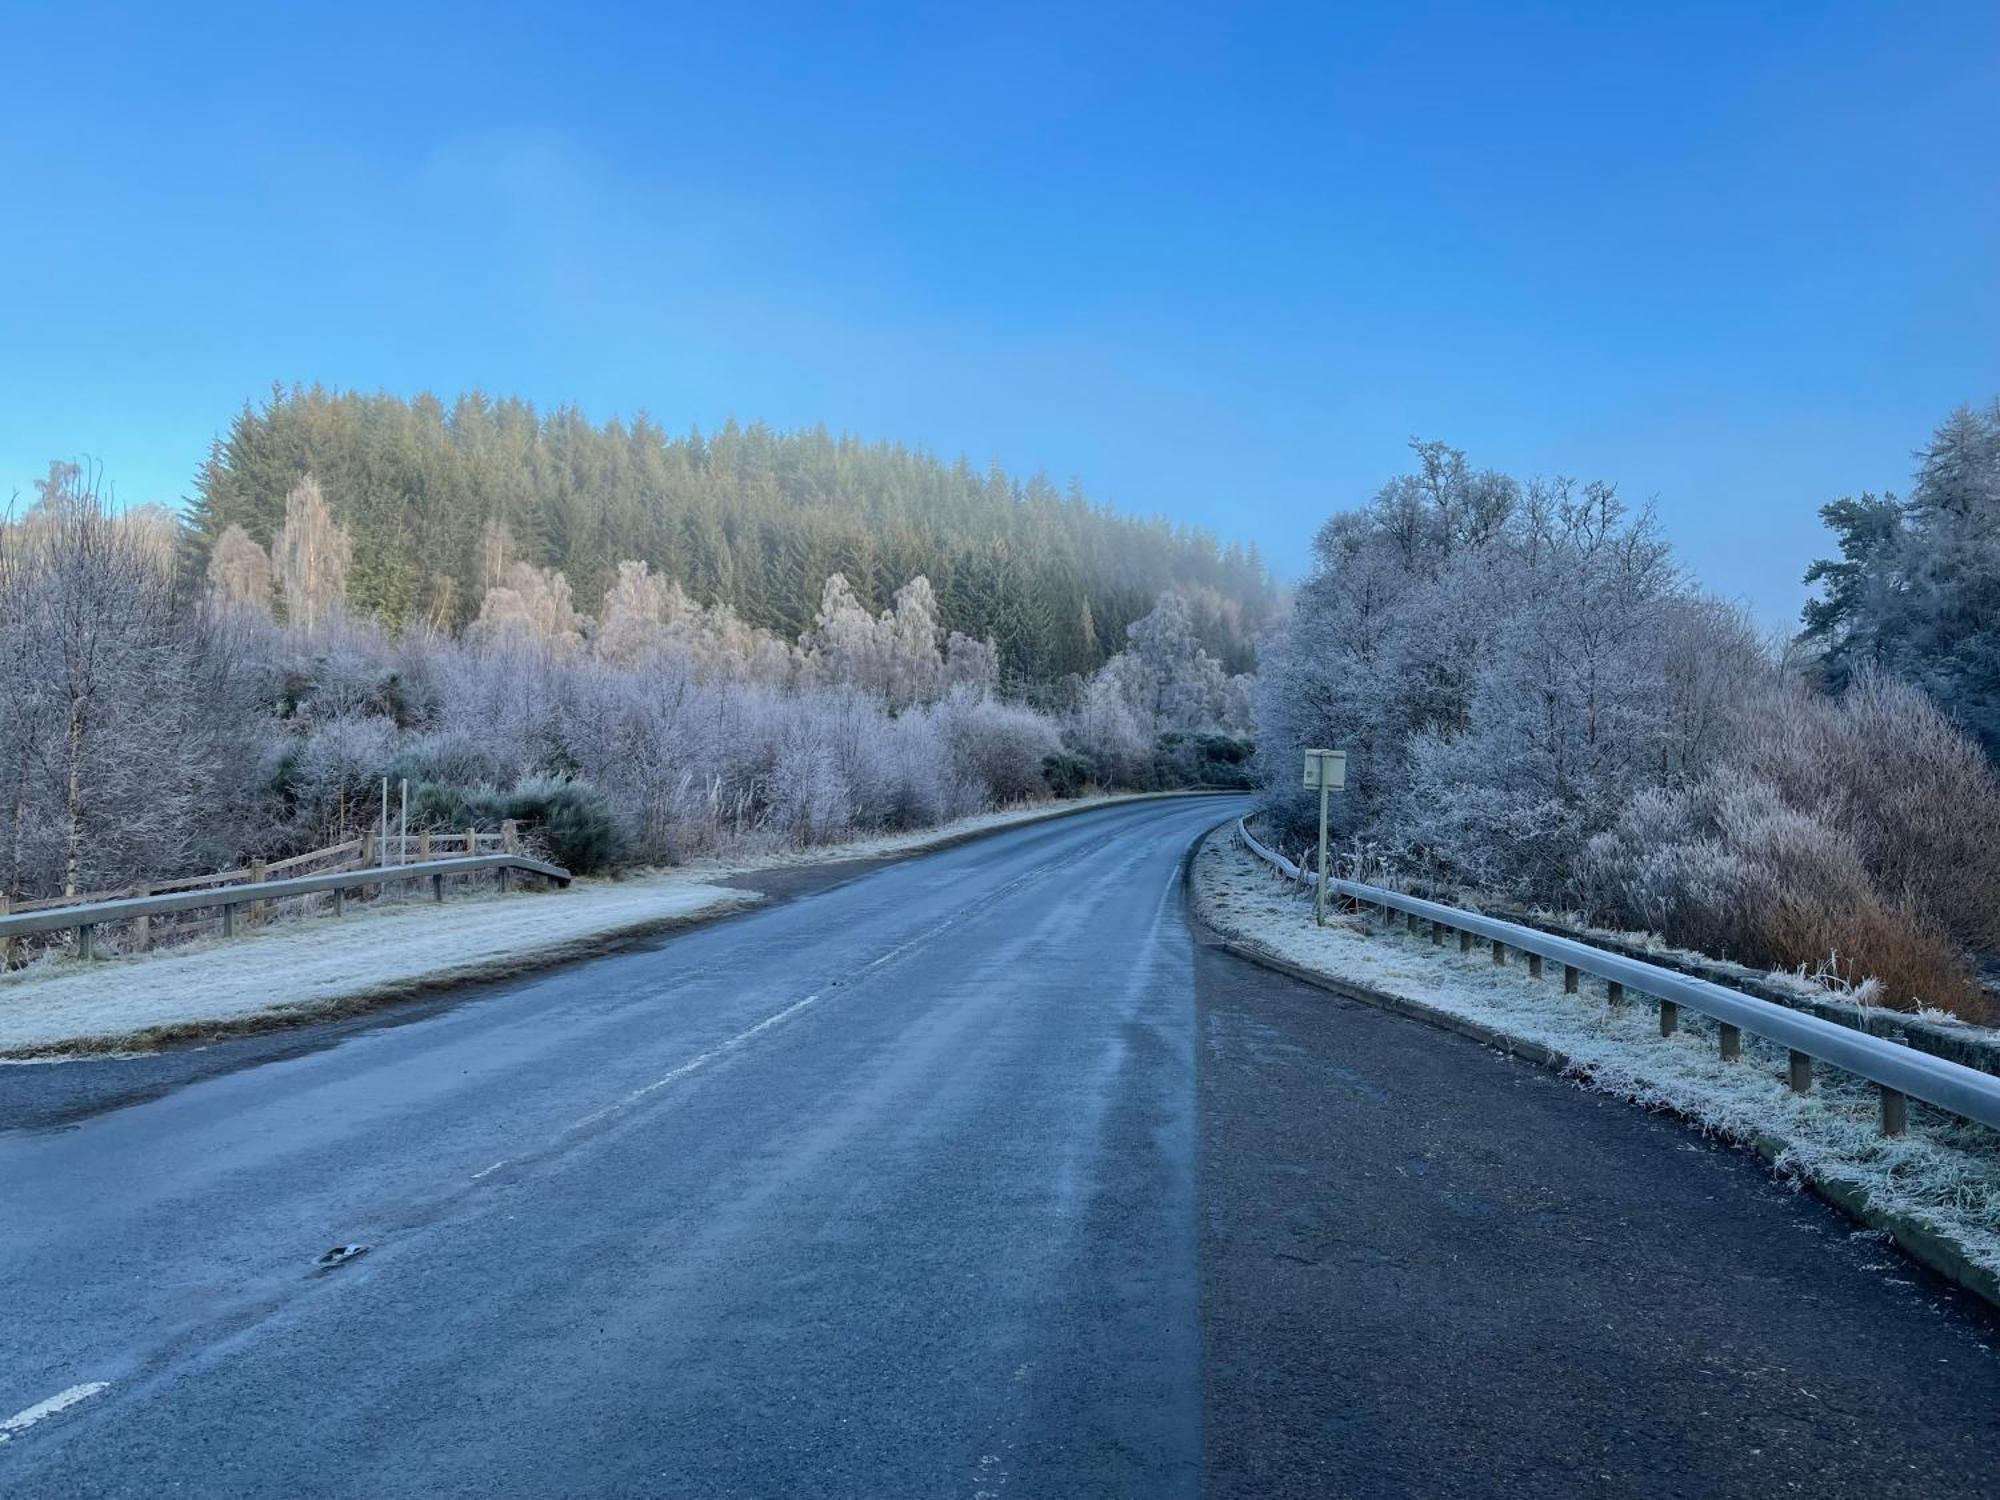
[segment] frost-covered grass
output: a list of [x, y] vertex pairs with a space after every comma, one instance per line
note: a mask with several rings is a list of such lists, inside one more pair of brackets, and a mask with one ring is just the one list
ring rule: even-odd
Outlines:
[[1684, 1008], [1678, 1034], [1660, 1038], [1656, 1008], [1637, 996], [1615, 1010], [1606, 1004], [1600, 984], [1566, 996], [1557, 965], [1539, 982], [1520, 965], [1495, 966], [1484, 944], [1461, 956], [1455, 943], [1434, 948], [1427, 933], [1385, 927], [1373, 917], [1340, 915], [1323, 930], [1312, 925], [1310, 899], [1301, 899], [1223, 832], [1206, 841], [1194, 865], [1194, 898], [1201, 917], [1217, 930], [1300, 966], [1423, 1005], [1560, 1053], [1579, 1082], [1651, 1108], [1671, 1110], [1710, 1132], [1775, 1149], [1777, 1169], [1796, 1180], [1813, 1179], [1857, 1186], [1875, 1207], [1918, 1223], [1958, 1246], [1975, 1265], [2000, 1276], [2000, 1136], [1911, 1103], [1911, 1132], [1896, 1139], [1879, 1134], [1875, 1090], [1830, 1069], [1818, 1069], [1812, 1093], [1797, 1096], [1786, 1086], [1786, 1052], [1746, 1035], [1740, 1060], [1723, 1062], [1713, 1025]]
[[387, 997], [460, 980], [495, 977], [653, 926], [733, 908], [755, 897], [690, 878], [656, 877], [623, 882], [581, 881], [564, 894], [455, 894], [443, 909], [424, 899], [349, 905], [347, 916], [293, 919], [229, 941], [214, 939], [147, 956], [96, 962], [48, 961], [0, 978], [0, 1056], [130, 1047], [332, 1015]]
[[0, 1056], [136, 1047], [333, 1015], [381, 1000], [458, 981], [496, 977], [559, 959], [646, 929], [721, 913], [758, 899], [754, 894], [722, 887], [715, 881], [761, 869], [912, 853], [994, 829], [1135, 797], [1103, 796], [989, 812], [920, 831], [802, 849], [781, 848], [616, 880], [580, 880], [563, 894], [497, 894], [484, 882], [439, 907], [425, 898], [349, 904], [347, 916], [289, 915], [232, 940], [211, 939], [147, 955], [85, 963], [53, 956], [0, 978]]

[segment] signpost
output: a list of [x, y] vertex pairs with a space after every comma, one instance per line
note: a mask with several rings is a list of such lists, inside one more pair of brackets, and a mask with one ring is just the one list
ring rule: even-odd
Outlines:
[[1304, 752], [1304, 788], [1319, 789], [1319, 811], [1318, 881], [1315, 898], [1315, 920], [1317, 925], [1324, 926], [1328, 879], [1328, 814], [1330, 793], [1344, 789], [1346, 757], [1344, 750], [1308, 749]]

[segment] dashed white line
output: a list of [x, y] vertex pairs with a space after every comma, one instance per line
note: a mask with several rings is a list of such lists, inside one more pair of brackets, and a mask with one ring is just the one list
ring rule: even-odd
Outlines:
[[5, 1444], [38, 1423], [87, 1399], [107, 1388], [109, 1382], [99, 1381], [75, 1385], [41, 1402], [29, 1407], [0, 1423], [0, 1444]]
[[657, 1079], [578, 1120], [568, 1128], [573, 1131], [587, 1126], [659, 1089], [683, 1078], [725, 1055], [739, 1049], [761, 1033], [784, 1022], [819, 1001], [822, 994], [815, 991], [747, 1029], [671, 1070]]

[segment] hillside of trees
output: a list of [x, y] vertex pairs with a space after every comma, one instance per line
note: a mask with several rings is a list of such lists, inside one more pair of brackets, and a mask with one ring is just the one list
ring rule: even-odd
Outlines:
[[1680, 568], [1648, 511], [1627, 509], [1610, 485], [1516, 481], [1440, 443], [1417, 444], [1418, 467], [1318, 533], [1313, 572], [1263, 656], [1258, 707], [1262, 769], [1294, 848], [1310, 834], [1312, 808], [1297, 786], [1303, 746], [1347, 748], [1349, 789], [1335, 804], [1347, 862], [1378, 877], [1442, 885], [1552, 908], [1754, 965], [1799, 969], [1890, 1002], [1988, 1014], [1975, 964], [2000, 950], [2000, 778], [1973, 733], [1991, 734], [1999, 611], [1993, 418], [1958, 414], [1924, 453], [1912, 501], [1843, 501], [1827, 508], [1846, 560], [1813, 568], [1825, 590], [1801, 643], [1762, 640], [1739, 610], [1704, 593]]
[[1001, 676], [1015, 694], [1096, 670], [1125, 645], [1126, 631], [1169, 588], [1187, 600], [1204, 647], [1232, 674], [1253, 669], [1255, 639], [1277, 604], [1272, 584], [1257, 554], [1166, 523], [1128, 518], [1049, 482], [943, 462], [919, 450], [808, 431], [779, 434], [759, 424], [673, 438], [645, 418], [594, 424], [571, 407], [543, 413], [523, 401], [470, 394], [446, 402], [294, 386], [239, 414], [196, 478], [187, 543], [197, 577], [232, 526], [268, 550], [283, 523], [287, 496], [309, 474], [351, 545], [346, 582], [350, 607], [396, 629], [415, 622], [445, 633], [474, 621], [486, 595], [517, 563], [562, 573], [580, 610], [595, 613], [626, 561], [641, 562], [700, 606], [724, 606], [745, 623], [792, 640], [812, 626], [827, 578], [839, 573], [862, 606], [879, 612], [915, 576], [928, 578], [944, 629], [997, 644]]
[[995, 806], [1104, 788], [1247, 782], [1250, 678], [1230, 672], [1202, 643], [1196, 587], [1157, 594], [1092, 672], [1070, 676], [1033, 705], [1003, 691], [1005, 641], [947, 628], [942, 598], [921, 572], [901, 582], [878, 609], [840, 572], [818, 580], [803, 628], [788, 634], [752, 623], [724, 601], [702, 603], [642, 559], [620, 557], [588, 610], [561, 569], [501, 558], [458, 629], [377, 613], [358, 598], [366, 557], [315, 478], [297, 474], [281, 497], [267, 546], [233, 523], [205, 548], [165, 510], [107, 508], [88, 473], [58, 463], [20, 515], [0, 517], [0, 894], [17, 900], [94, 891], [327, 846], [373, 826], [382, 778], [411, 782], [413, 827], [454, 830], [515, 820], [571, 869], [677, 861], [706, 851], [822, 843], [858, 833], [923, 827]]

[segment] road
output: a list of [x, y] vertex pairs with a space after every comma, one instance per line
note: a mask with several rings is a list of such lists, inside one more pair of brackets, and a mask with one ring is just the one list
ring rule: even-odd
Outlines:
[[2000, 1324], [1733, 1152], [1450, 1036], [1238, 964], [1190, 932], [1178, 881], [1184, 852], [1227, 802], [1133, 804], [995, 835], [621, 953], [362, 1022], [157, 1058], [0, 1070], [0, 1495], [1109, 1496], [1631, 1493], [1993, 1494], [2000, 1475]]

